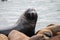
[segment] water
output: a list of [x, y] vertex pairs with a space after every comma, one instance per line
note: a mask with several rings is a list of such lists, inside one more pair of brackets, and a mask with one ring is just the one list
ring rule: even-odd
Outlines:
[[[1, 30], [6, 28], [10, 28], [7, 26], [11, 26], [14, 25], [20, 16], [21, 15], [23, 14], [26, 9], [31, 8], [35, 8], [38, 14], [38, 20], [36, 26], [36, 31], [45, 27], [49, 24], [53, 23], [56, 24], [60, 24], [60, 20], [59, 22], [60, 18], [60, 0], [8, 0], [3, 2], [0, 0], [0, 28]], [[4, 27], [4, 28], [3, 29], [3, 27]]]

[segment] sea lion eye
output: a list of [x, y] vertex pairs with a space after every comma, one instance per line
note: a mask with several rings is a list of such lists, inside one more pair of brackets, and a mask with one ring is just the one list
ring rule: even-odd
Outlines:
[[30, 14], [28, 12], [27, 17], [30, 17]]
[[31, 19], [31, 17], [30, 13], [27, 13], [26, 16], [28, 19]]
[[52, 37], [51, 33], [47, 32], [44, 32], [44, 34], [48, 37]]

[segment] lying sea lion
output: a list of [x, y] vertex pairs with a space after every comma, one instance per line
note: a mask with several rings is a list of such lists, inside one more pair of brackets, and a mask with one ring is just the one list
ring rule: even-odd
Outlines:
[[38, 31], [36, 34], [43, 34], [47, 36], [47, 37], [51, 37], [56, 35], [57, 32], [60, 32], [60, 25], [52, 24], [48, 25], [45, 29], [44, 27], [43, 29]]
[[38, 17], [37, 13], [35, 9], [28, 9], [24, 12], [23, 16], [22, 14], [21, 16], [16, 23], [16, 24], [11, 27], [8, 28], [4, 30], [5, 29], [0, 30], [0, 33], [7, 34], [5, 35], [10, 34], [8, 33], [12, 30], [17, 30], [21, 32], [22, 32], [28, 36], [30, 36], [34, 35], [36, 22], [37, 22], [37, 17]]
[[43, 30], [39, 30], [36, 34], [43, 34], [47, 36], [48, 37], [52, 37], [53, 36], [53, 32], [52, 34], [51, 30], [47, 29], [41, 29]]
[[2, 34], [0, 34], [0, 40], [8, 40], [8, 37], [6, 35]]
[[40, 34], [32, 36], [29, 40], [49, 40], [49, 37], [47, 37], [43, 34]]
[[27, 36], [23, 33], [16, 30], [12, 30], [9, 34], [8, 36], [9, 40], [28, 40], [30, 38]]

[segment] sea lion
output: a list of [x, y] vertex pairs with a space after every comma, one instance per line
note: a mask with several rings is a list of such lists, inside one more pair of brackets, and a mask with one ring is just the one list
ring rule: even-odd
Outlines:
[[35, 9], [30, 9], [30, 8], [26, 10], [22, 16], [21, 14], [21, 16], [16, 23], [16, 24], [9, 28], [4, 30], [2, 30], [4, 29], [0, 30], [0, 33], [7, 34], [5, 35], [10, 34], [8, 33], [12, 30], [17, 30], [21, 32], [22, 32], [28, 36], [30, 36], [34, 35], [36, 22], [37, 22], [37, 17], [38, 17], [37, 13]]
[[49, 37], [49, 38], [53, 36], [53, 32], [52, 34], [51, 30], [47, 29], [41, 29], [43, 30], [39, 30], [36, 34], [43, 34], [48, 37]]
[[55, 34], [59, 34], [56, 32], [60, 32], [60, 25], [52, 24], [48, 25], [45, 29], [44, 27], [43, 29], [38, 31], [36, 34], [43, 34], [47, 36], [48, 37], [52, 37], [57, 35]]
[[8, 37], [6, 35], [2, 34], [0, 34], [0, 40], [8, 40]]
[[37, 34], [39, 35], [35, 35], [29, 38], [31, 39], [28, 40], [49, 40], [49, 37], [46, 37], [46, 36], [42, 34]]
[[30, 38], [28, 36], [21, 32], [16, 30], [12, 30], [9, 34], [8, 36], [9, 40], [28, 40]]

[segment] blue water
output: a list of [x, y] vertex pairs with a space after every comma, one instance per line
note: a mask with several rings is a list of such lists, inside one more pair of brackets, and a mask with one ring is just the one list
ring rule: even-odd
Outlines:
[[[53, 23], [56, 24], [60, 24], [60, 20], [59, 22], [60, 18], [60, 0], [8, 0], [3, 2], [0, 0], [0, 30], [3, 29], [8, 28], [10, 27], [8, 26], [11, 26], [15, 24], [19, 17], [23, 14], [26, 9], [31, 8], [35, 8], [38, 14], [38, 20], [36, 26], [36, 31], [45, 27], [49, 24]], [[5, 28], [3, 28], [3, 27], [4, 27]]]

